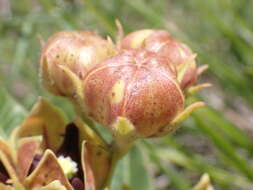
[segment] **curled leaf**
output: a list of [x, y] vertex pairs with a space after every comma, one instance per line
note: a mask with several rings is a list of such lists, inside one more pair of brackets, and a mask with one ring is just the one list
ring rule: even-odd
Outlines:
[[25, 186], [29, 189], [37, 188], [45, 186], [56, 180], [60, 180], [61, 184], [65, 186], [67, 190], [73, 190], [68, 180], [64, 174], [62, 169], [58, 162], [56, 157], [52, 151], [51, 150], [47, 150], [44, 154], [38, 165], [35, 169], [25, 180]]
[[103, 147], [87, 142], [83, 142], [82, 157], [82, 165], [84, 173], [85, 183], [85, 189], [92, 190], [100, 190], [104, 184], [109, 172], [110, 168], [110, 153], [103, 148]]
[[2, 140], [0, 140], [0, 162], [2, 163], [6, 170], [9, 176], [12, 181], [17, 181], [17, 175], [15, 166], [15, 162], [14, 155], [15, 153], [11, 147]]
[[23, 181], [26, 177], [29, 171], [29, 169], [31, 165], [36, 152], [38, 149], [40, 145], [42, 140], [41, 136], [37, 137], [29, 137], [23, 138], [18, 141], [17, 158], [17, 168], [20, 181]]
[[36, 190], [66, 190], [66, 187], [65, 187], [61, 184], [59, 180], [56, 180], [52, 182], [44, 187], [42, 187]]
[[37, 102], [32, 109], [31, 113], [28, 116], [17, 130], [14, 139], [19, 139], [23, 137], [39, 136], [43, 136], [42, 148], [44, 151], [47, 147], [48, 148], [52, 150], [55, 151], [59, 148], [63, 141], [63, 135], [65, 131], [66, 121], [65, 123], [65, 118], [61, 112], [54, 106], [44, 99], [40, 97]]

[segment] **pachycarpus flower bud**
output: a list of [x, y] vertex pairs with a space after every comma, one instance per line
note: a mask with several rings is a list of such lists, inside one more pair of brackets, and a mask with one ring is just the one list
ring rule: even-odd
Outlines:
[[108, 59], [92, 68], [87, 74], [83, 81], [84, 89], [85, 112], [88, 116], [112, 130], [113, 125], [119, 117], [127, 118], [134, 127], [136, 131], [140, 136], [145, 137], [153, 136], [160, 132], [184, 109], [184, 96], [177, 82], [175, 72], [169, 67], [168, 59], [151, 52], [143, 50], [125, 50], [117, 55]]
[[158, 55], [167, 57], [169, 59], [168, 63], [170, 64], [172, 63], [176, 68], [178, 72], [178, 81], [180, 82], [180, 86], [184, 89], [190, 86], [197, 81], [197, 69], [195, 59], [196, 56], [187, 45], [171, 37], [167, 31], [161, 30], [140, 30], [135, 32], [131, 33], [124, 38], [121, 43], [123, 49], [127, 49], [131, 48], [138, 49], [145, 49], [154, 52]]
[[70, 80], [68, 75], [65, 72], [62, 67], [65, 67], [71, 71], [80, 79], [84, 78], [85, 74], [90, 67], [90, 66], [95, 64], [101, 61], [110, 56], [114, 53], [113, 44], [108, 40], [106, 40], [94, 33], [85, 31], [64, 31], [55, 34], [50, 38], [44, 46], [42, 50], [40, 61], [40, 70], [43, 84], [47, 90], [56, 95], [63, 96], [71, 96], [75, 90], [73, 88], [72, 80]]

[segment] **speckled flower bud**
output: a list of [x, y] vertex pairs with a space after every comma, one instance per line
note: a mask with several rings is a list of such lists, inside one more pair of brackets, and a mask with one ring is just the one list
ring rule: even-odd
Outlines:
[[172, 63], [176, 68], [178, 72], [178, 80], [182, 89], [185, 89], [195, 83], [197, 79], [197, 69], [195, 59], [196, 56], [187, 45], [171, 37], [167, 31], [163, 30], [139, 30], [128, 35], [123, 39], [121, 44], [123, 49], [132, 49], [130, 48], [139, 49], [143, 48], [145, 49], [154, 52], [158, 55], [167, 57], [170, 61], [167, 63]]
[[64, 31], [55, 34], [47, 41], [42, 50], [40, 61], [40, 69], [42, 80], [44, 87], [52, 93], [56, 95], [63, 96], [68, 96], [73, 94], [73, 87], [72, 82], [60, 66], [64, 66], [75, 74], [79, 79], [83, 79], [86, 73], [91, 66], [98, 63], [108, 57], [112, 55], [114, 52], [112, 43], [104, 39], [98, 35], [94, 33], [85, 31]]
[[127, 118], [134, 127], [137, 133], [143, 137], [156, 136], [164, 127], [169, 125], [172, 120], [184, 109], [184, 96], [176, 80], [176, 75], [169, 65], [168, 60], [151, 52], [143, 50], [126, 50], [110, 58], [92, 68], [87, 74], [83, 81], [84, 87], [84, 95], [85, 113], [91, 118], [112, 130], [113, 125], [119, 117]]

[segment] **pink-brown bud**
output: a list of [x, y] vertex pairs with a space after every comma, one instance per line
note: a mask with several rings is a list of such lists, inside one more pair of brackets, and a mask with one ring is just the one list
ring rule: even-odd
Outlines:
[[195, 55], [187, 45], [171, 37], [167, 31], [163, 30], [139, 30], [128, 35], [123, 39], [121, 44], [123, 49], [139, 49], [143, 48], [149, 51], [155, 52], [158, 55], [167, 57], [170, 61], [167, 63], [173, 63], [177, 70], [179, 75], [178, 79], [180, 83], [180, 86], [184, 89], [190, 86], [197, 81], [197, 69], [195, 59]]
[[85, 112], [89, 117], [98, 122], [111, 129], [112, 125], [116, 122], [117, 118], [121, 117], [126, 118], [131, 122], [138, 134], [144, 137], [153, 136], [160, 132], [164, 127], [169, 125], [172, 120], [184, 109], [184, 96], [176, 80], [176, 76], [174, 72], [170, 67], [166, 58], [144, 50], [126, 50], [110, 58], [101, 63], [94, 66], [87, 74], [83, 81], [84, 87], [84, 96]]
[[51, 36], [43, 48], [41, 53], [40, 64], [41, 68], [40, 70], [43, 84], [47, 90], [56, 95], [63, 96], [68, 96], [73, 93], [73, 89], [72, 82], [60, 66], [64, 66], [74, 73], [78, 78], [83, 79], [86, 73], [91, 66], [98, 63], [108, 57], [112, 55], [114, 51], [112, 43], [104, 39], [98, 35], [94, 33], [85, 31], [65, 31], [54, 34], [52, 37]]

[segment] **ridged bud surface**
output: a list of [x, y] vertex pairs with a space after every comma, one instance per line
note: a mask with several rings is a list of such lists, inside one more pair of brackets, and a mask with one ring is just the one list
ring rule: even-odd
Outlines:
[[110, 128], [119, 116], [127, 118], [134, 126], [139, 134], [145, 137], [154, 135], [170, 123], [177, 114], [183, 110], [184, 106], [184, 97], [180, 88], [176, 80], [176, 73], [169, 67], [168, 60], [151, 52], [143, 50], [126, 50], [110, 58], [92, 68], [83, 81], [84, 86], [85, 112], [89, 117], [109, 128]]
[[[122, 41], [122, 49], [145, 49], [157, 53], [157, 55], [166, 57], [170, 60], [169, 63], [173, 63], [176, 67], [179, 72], [184, 72], [182, 77], [180, 80], [180, 86], [184, 89], [196, 82], [197, 78], [197, 71], [194, 53], [191, 50], [187, 45], [171, 37], [167, 31], [163, 30], [141, 30], [128, 34]], [[185, 70], [181, 67], [187, 66]]]
[[98, 35], [94, 33], [85, 31], [64, 31], [55, 34], [49, 39], [43, 48], [40, 60], [41, 70], [41, 75], [44, 86], [53, 94], [63, 96], [67, 96], [72, 93], [73, 89], [71, 82], [59, 65], [63, 65], [69, 69], [74, 73], [81, 79], [83, 79], [86, 73], [91, 66], [99, 62], [112, 55], [113, 51], [113, 48], [110, 43]]

